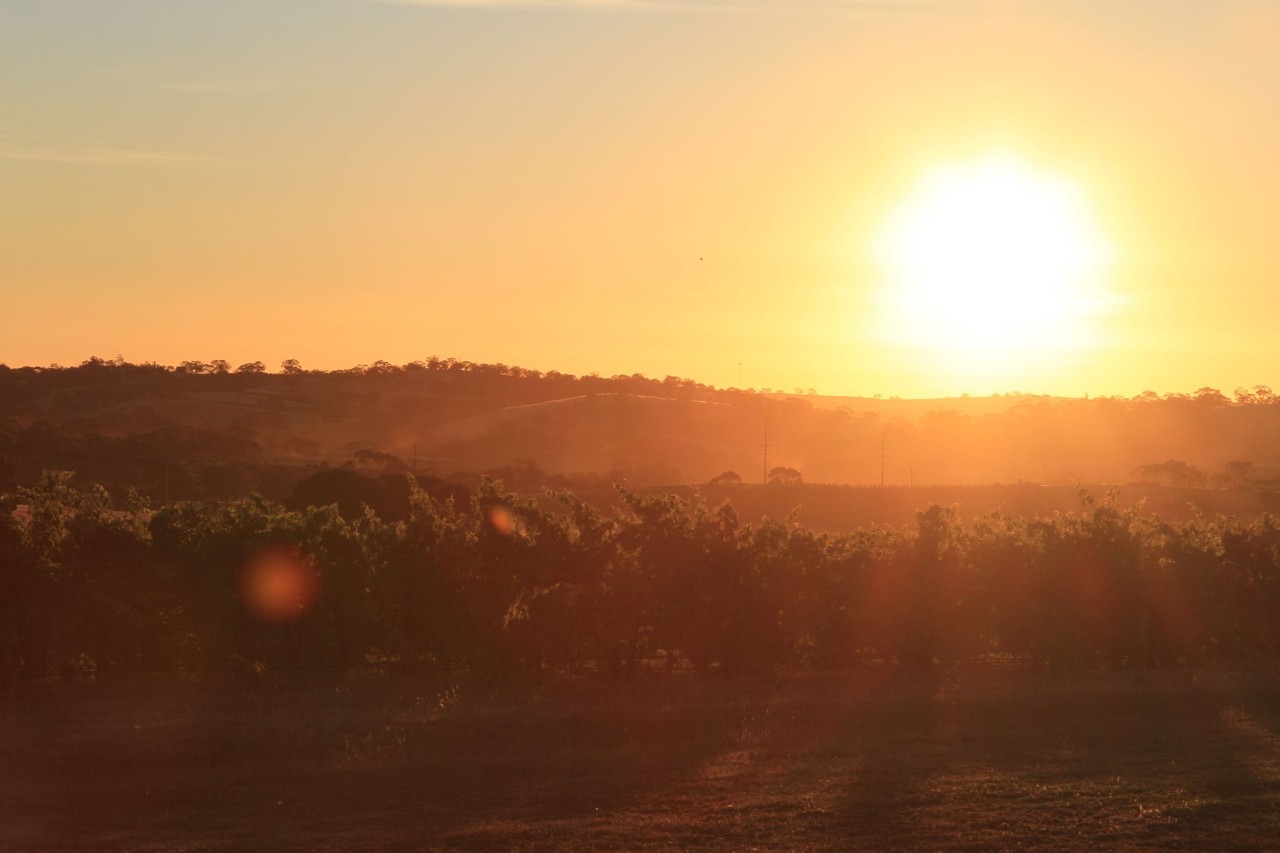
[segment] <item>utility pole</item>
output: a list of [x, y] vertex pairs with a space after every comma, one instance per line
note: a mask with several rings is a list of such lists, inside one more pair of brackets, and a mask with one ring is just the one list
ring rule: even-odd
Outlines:
[[742, 373], [742, 364], [741, 360], [738, 364], [739, 370], [739, 374], [738, 389], [741, 390], [743, 386], [742, 381], [743, 374]]
[[762, 477], [762, 483], [767, 485], [768, 479], [768, 452], [769, 448], [767, 422], [766, 417], [764, 428], [763, 456]]
[[885, 481], [886, 459], [887, 461], [885, 442], [885, 430], [882, 428], [882, 441], [880, 455], [880, 485], [883, 489], [885, 485]]

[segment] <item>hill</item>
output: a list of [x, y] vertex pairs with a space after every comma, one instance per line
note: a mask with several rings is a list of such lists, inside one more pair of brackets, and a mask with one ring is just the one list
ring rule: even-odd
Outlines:
[[235, 497], [254, 489], [279, 498], [306, 473], [326, 467], [352, 466], [371, 475], [409, 471], [468, 481], [487, 471], [510, 480], [514, 469], [524, 472], [517, 488], [564, 484], [581, 488], [618, 482], [639, 486], [702, 483], [730, 471], [757, 483], [776, 465], [796, 469], [807, 483], [913, 485], [1126, 483], [1188, 487], [1266, 484], [1280, 471], [1280, 406], [1267, 388], [1240, 394], [1233, 400], [1209, 388], [1189, 395], [1084, 400], [1027, 396], [914, 400], [789, 395], [717, 388], [678, 378], [580, 376], [434, 358], [403, 366], [378, 363], [342, 371], [306, 371], [293, 362], [274, 374], [253, 363], [232, 371], [228, 364], [187, 362], [175, 367], [91, 359], [76, 367], [0, 367], [0, 489], [31, 481], [45, 468], [75, 469], [83, 479], [136, 487], [154, 497]]

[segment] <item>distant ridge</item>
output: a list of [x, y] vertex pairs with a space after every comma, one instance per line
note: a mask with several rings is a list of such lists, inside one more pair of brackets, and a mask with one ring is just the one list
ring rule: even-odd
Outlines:
[[[307, 371], [293, 361], [270, 373], [263, 365], [189, 362], [173, 367], [93, 358], [76, 367], [0, 368], [0, 490], [31, 482], [47, 469], [75, 470], [83, 481], [137, 489], [150, 496], [225, 498], [253, 491], [279, 496], [307, 473], [323, 467], [351, 467], [371, 475], [409, 471], [470, 482], [486, 472], [514, 469], [591, 483], [616, 479], [634, 486], [703, 483], [732, 471], [745, 482], [762, 482], [771, 467], [792, 468], [808, 483], [880, 484], [893, 486], [926, 485], [1128, 483], [1204, 488], [1267, 487], [1280, 472], [1280, 399], [1262, 386], [1230, 398], [1211, 388], [1181, 395], [1078, 399], [1025, 394], [927, 399], [876, 398], [717, 388], [679, 377], [575, 375], [433, 358], [400, 366], [382, 362], [339, 371]], [[766, 424], [770, 456], [762, 458]]]

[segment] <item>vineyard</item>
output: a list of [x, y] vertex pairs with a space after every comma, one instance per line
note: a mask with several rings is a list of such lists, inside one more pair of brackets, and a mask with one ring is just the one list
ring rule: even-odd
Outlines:
[[841, 668], [871, 663], [920, 669], [981, 660], [1012, 661], [1053, 672], [1211, 665], [1275, 660], [1280, 650], [1280, 525], [1270, 516], [1167, 522], [1105, 499], [1087, 502], [1078, 512], [1035, 517], [991, 515], [963, 524], [953, 508], [935, 505], [919, 512], [913, 528], [872, 527], [838, 535], [813, 532], [789, 517], [743, 524], [733, 506], [620, 490], [617, 509], [596, 510], [566, 492], [544, 498], [556, 511], [513, 497], [488, 480], [467, 501], [437, 500], [410, 483], [410, 512], [404, 521], [386, 521], [370, 511], [347, 519], [333, 507], [290, 511], [256, 497], [233, 503], [177, 503], [153, 511], [136, 501], [121, 510], [104, 490], [78, 491], [67, 474], [53, 474], [8, 498], [0, 520], [0, 562], [6, 593], [0, 603], [0, 671], [7, 681], [106, 679], [129, 674], [240, 673], [250, 677], [308, 669], [462, 670], [498, 674], [547, 670], [714, 670], [729, 674]]

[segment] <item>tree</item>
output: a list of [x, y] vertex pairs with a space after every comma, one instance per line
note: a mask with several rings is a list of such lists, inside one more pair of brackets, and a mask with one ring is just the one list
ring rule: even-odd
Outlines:
[[335, 505], [343, 518], [350, 520], [362, 517], [364, 507], [368, 506], [381, 516], [385, 515], [387, 498], [385, 487], [376, 480], [347, 469], [327, 469], [308, 476], [295, 485], [286, 505], [295, 510], [304, 510], [309, 507], [320, 507]]
[[1206, 386], [1198, 389], [1193, 396], [1196, 401], [1213, 405], [1224, 405], [1230, 402], [1229, 398], [1217, 389]]
[[794, 468], [782, 466], [778, 466], [770, 470], [768, 477], [768, 483], [773, 484], [798, 484], [802, 482], [802, 477], [800, 472]]
[[1228, 484], [1237, 487], [1245, 484], [1251, 479], [1254, 467], [1252, 462], [1244, 460], [1233, 460], [1226, 463], [1225, 470], [1225, 476]]
[[742, 477], [733, 471], [726, 471], [721, 474], [713, 478], [709, 481], [709, 485], [736, 484], [742, 483]]
[[1274, 392], [1267, 385], [1258, 385], [1251, 389], [1242, 387], [1235, 390], [1235, 402], [1245, 405], [1258, 404], [1267, 405], [1275, 402], [1277, 398]]
[[259, 361], [241, 364], [235, 371], [238, 374], [260, 374], [265, 372], [265, 366], [263, 362]]
[[409, 468], [402, 459], [392, 454], [371, 449], [360, 449], [355, 452], [354, 458], [357, 463], [363, 466], [380, 467], [383, 471], [401, 473], [408, 472]]
[[1189, 487], [1196, 487], [1203, 486], [1207, 479], [1203, 471], [1180, 460], [1168, 460], [1163, 463], [1156, 463], [1140, 466], [1132, 472], [1138, 474], [1143, 482], [1161, 485]]
[[304, 372], [299, 360], [290, 358], [281, 362], [281, 372], [287, 375], [297, 375]]

